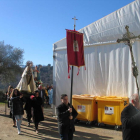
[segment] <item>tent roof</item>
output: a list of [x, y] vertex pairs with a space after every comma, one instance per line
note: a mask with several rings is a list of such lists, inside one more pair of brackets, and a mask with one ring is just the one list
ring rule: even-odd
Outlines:
[[[127, 24], [129, 27], [131, 33], [132, 31], [135, 35], [139, 35], [140, 33], [140, 0], [135, 0], [135, 1], [127, 5], [112, 13], [100, 19], [85, 27], [78, 31], [84, 34], [84, 46], [87, 46], [97, 44], [101, 44], [107, 42], [117, 42], [115, 41], [119, 38], [122, 38], [123, 34], [126, 32], [125, 27]], [[63, 38], [63, 39], [55, 43], [54, 44], [54, 50], [66, 48], [66, 38]]]

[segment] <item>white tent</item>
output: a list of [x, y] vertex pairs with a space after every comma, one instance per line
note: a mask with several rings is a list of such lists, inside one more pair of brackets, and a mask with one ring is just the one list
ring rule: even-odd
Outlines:
[[[135, 1], [120, 9], [85, 27], [79, 30], [79, 32], [84, 33], [84, 54], [85, 58], [86, 70], [83, 69], [85, 68], [81, 66], [79, 75], [77, 77], [77, 67], [74, 67], [73, 93], [74, 94], [86, 94], [101, 95], [126, 96], [130, 97], [132, 93], [138, 92], [137, 91], [135, 80], [132, 74], [131, 65], [131, 58], [130, 54], [129, 47], [123, 43], [116, 43], [116, 39], [124, 37], [122, 35], [126, 33], [125, 26], [127, 25], [129, 26], [129, 30], [135, 34], [133, 35], [140, 35], [140, 0], [135, 0]], [[54, 56], [53, 65], [53, 75], [54, 97], [54, 106], [60, 105], [60, 95], [64, 93], [70, 95], [71, 79], [68, 79], [67, 53], [66, 38], [65, 38], [55, 43], [54, 42], [53, 51], [53, 58]], [[140, 40], [136, 40], [133, 46], [134, 58], [140, 72]], [[138, 76], [138, 82], [140, 85], [140, 76]]]

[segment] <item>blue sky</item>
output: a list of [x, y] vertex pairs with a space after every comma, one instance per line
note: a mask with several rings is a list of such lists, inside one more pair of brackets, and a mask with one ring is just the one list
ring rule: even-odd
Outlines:
[[76, 23], [76, 30], [78, 30], [105, 16], [134, 1], [135, 0], [0, 0], [0, 41], [4, 41], [5, 44], [9, 44], [15, 47], [18, 47], [24, 50], [24, 59], [23, 64], [25, 64], [28, 60], [32, 61], [35, 65], [39, 64], [46, 65], [50, 64], [53, 65], [53, 59], [52, 57], [53, 53], [52, 48], [54, 43], [60, 40], [66, 36], [66, 32], [65, 29], [73, 29], [74, 22], [72, 19], [75, 15], [78, 20]]

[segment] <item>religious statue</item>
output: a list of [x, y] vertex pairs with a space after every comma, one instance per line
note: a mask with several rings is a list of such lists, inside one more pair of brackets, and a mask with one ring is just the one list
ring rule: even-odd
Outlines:
[[23, 72], [22, 77], [21, 75], [21, 79], [19, 83], [16, 88], [20, 91], [32, 92], [32, 93], [37, 89], [34, 79], [32, 67], [33, 63], [31, 61], [27, 61], [26, 65], [27, 65]]
[[38, 76], [39, 70], [38, 72], [37, 66], [35, 66], [34, 75], [35, 80], [38, 80]]
[[41, 65], [37, 66], [39, 67], [35, 66], [34, 73], [34, 78], [36, 86], [37, 87], [42, 84], [42, 82], [40, 76], [40, 69], [42, 66]]

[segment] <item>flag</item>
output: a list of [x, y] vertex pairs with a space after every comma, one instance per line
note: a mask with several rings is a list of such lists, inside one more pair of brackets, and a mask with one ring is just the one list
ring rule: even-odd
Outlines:
[[78, 75], [79, 73], [79, 69], [80, 71], [79, 67], [84, 66], [85, 66], [84, 55], [83, 40], [83, 33], [77, 32], [79, 31], [71, 30], [66, 30], [67, 36], [66, 34], [67, 44], [67, 50], [68, 66], [68, 72], [69, 74], [70, 66], [77, 66], [78, 68]]

